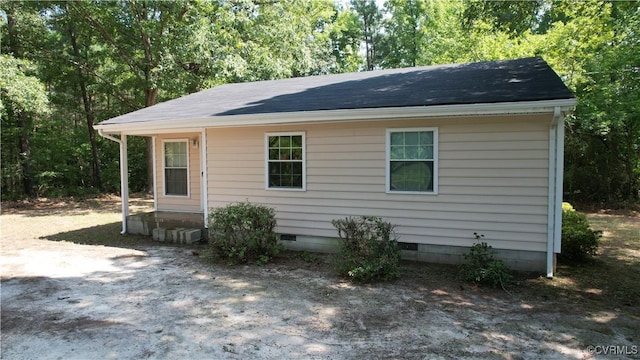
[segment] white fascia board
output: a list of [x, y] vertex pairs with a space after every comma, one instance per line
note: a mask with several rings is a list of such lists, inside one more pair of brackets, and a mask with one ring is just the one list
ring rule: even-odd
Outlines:
[[382, 108], [376, 108], [275, 113], [217, 116], [197, 119], [146, 121], [117, 124], [98, 124], [93, 127], [111, 134], [125, 132], [130, 135], [143, 134], [155, 134], [175, 132], [198, 132], [201, 128], [220, 127], [257, 126], [342, 121], [354, 121], [423, 118], [493, 115], [524, 114], [553, 113], [555, 108], [559, 107], [565, 112], [569, 111], [577, 104], [576, 99], [567, 99], [519, 102], [467, 104]]

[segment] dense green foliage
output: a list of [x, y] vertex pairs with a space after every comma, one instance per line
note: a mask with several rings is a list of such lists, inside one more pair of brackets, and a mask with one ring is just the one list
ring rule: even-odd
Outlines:
[[562, 218], [562, 230], [561, 241], [562, 247], [561, 252], [558, 256], [558, 261], [569, 262], [578, 262], [587, 260], [596, 255], [602, 233], [602, 231], [592, 230], [586, 216], [572, 209], [563, 209]]
[[[574, 201], [608, 202], [639, 201], [640, 192], [640, 73], [637, 66], [640, 53], [640, 2], [543, 0], [515, 2], [508, 1], [388, 0], [382, 3], [370, 0], [190, 1], [124, 1], [24, 2], [0, 0], [0, 44], [2, 79], [0, 85], [2, 129], [2, 197], [6, 199], [37, 195], [58, 195], [118, 190], [118, 146], [97, 136], [92, 125], [118, 115], [219, 84], [374, 69], [535, 56], [543, 56], [576, 95], [579, 104], [566, 123], [565, 197]], [[130, 140], [130, 178], [132, 191], [149, 189], [148, 139], [136, 137]]]
[[460, 273], [461, 277], [466, 281], [481, 285], [486, 285], [494, 287], [503, 287], [511, 281], [512, 276], [504, 263], [500, 260], [495, 258], [491, 246], [484, 242], [480, 241], [485, 235], [474, 233], [477, 242], [470, 248], [469, 253], [463, 255], [467, 262], [462, 265]]
[[209, 232], [209, 242], [214, 251], [232, 263], [256, 263], [263, 264], [271, 260], [271, 258], [279, 253], [281, 249], [275, 229], [276, 225], [275, 210], [263, 205], [247, 203], [228, 204], [227, 206], [215, 209], [209, 214], [208, 224]]
[[335, 267], [339, 274], [358, 282], [370, 282], [380, 280], [388, 280], [397, 278], [400, 274], [399, 263], [401, 252], [394, 235], [394, 226], [378, 217], [362, 216], [360, 217], [348, 217], [344, 219], [336, 219], [332, 221], [333, 226], [337, 229], [339, 236], [342, 241], [340, 249], [335, 261]]

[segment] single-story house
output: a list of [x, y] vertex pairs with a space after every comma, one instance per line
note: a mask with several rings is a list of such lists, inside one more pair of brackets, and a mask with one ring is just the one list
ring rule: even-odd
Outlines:
[[127, 136], [150, 136], [154, 149], [154, 202], [157, 213], [194, 213], [205, 225], [208, 209], [245, 201], [265, 204], [276, 209], [280, 239], [289, 248], [330, 252], [339, 243], [331, 219], [363, 215], [380, 216], [395, 225], [405, 258], [437, 262], [457, 263], [475, 241], [474, 232], [480, 233], [506, 263], [516, 269], [539, 271], [553, 277], [556, 253], [560, 252], [563, 163], [564, 117], [577, 104], [573, 95], [541, 57], [510, 60], [408, 68], [222, 85], [103, 121], [95, 126], [101, 135], [121, 144], [123, 232], [127, 232], [128, 201], [127, 170]]

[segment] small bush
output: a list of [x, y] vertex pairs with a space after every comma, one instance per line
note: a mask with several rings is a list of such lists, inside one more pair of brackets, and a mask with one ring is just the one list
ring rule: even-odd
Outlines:
[[337, 229], [339, 237], [343, 240], [340, 251], [335, 262], [335, 267], [340, 275], [349, 277], [355, 281], [362, 282], [370, 282], [378, 280], [388, 280], [396, 278], [400, 275], [399, 263], [401, 252], [396, 240], [394, 232], [395, 226], [378, 217], [362, 216], [360, 217], [349, 217], [332, 221], [333, 226]]
[[511, 281], [512, 277], [508, 268], [502, 261], [494, 258], [492, 247], [485, 242], [480, 242], [484, 235], [476, 233], [473, 234], [478, 242], [471, 247], [469, 253], [463, 255], [468, 262], [462, 265], [461, 275], [464, 280], [478, 284], [496, 287], [500, 286], [503, 287]]
[[575, 210], [571, 204], [567, 202], [562, 202], [562, 211], [575, 211]]
[[602, 233], [601, 231], [596, 231], [592, 230], [586, 216], [573, 210], [567, 210], [562, 213], [561, 253], [557, 256], [560, 261], [573, 262], [579, 262], [587, 260], [596, 255]]
[[209, 225], [209, 241], [212, 248], [223, 257], [228, 259], [232, 263], [245, 263], [254, 262], [260, 264], [265, 263], [280, 252], [281, 248], [275, 231], [276, 223], [274, 209], [261, 205], [246, 202], [228, 205], [214, 210], [210, 213], [208, 221]]

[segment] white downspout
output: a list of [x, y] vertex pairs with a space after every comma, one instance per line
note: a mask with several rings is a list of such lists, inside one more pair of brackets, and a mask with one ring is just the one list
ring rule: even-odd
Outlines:
[[129, 214], [128, 183], [128, 169], [127, 146], [127, 139], [126, 135], [122, 134], [120, 139], [114, 137], [110, 135], [105, 134], [102, 129], [98, 129], [98, 134], [102, 137], [120, 144], [120, 162], [121, 184], [122, 221], [122, 228], [121, 235], [125, 235], [127, 232], [127, 218]]
[[202, 175], [201, 184], [201, 198], [203, 211], [204, 221], [204, 227], [208, 229], [208, 177], [207, 166], [208, 168], [207, 159], [207, 142], [206, 129], [202, 129], [201, 136], [201, 170], [202, 168], [201, 177]]
[[[558, 171], [562, 170], [558, 166], [558, 155], [563, 152], [558, 147], [558, 129], [561, 119], [561, 111], [560, 107], [555, 107], [552, 121], [550, 125], [549, 134], [549, 162], [548, 166], [549, 170], [548, 185], [548, 223], [547, 236], [546, 267], [547, 277], [552, 278], [554, 274], [555, 262], [555, 244], [560, 241], [556, 239], [556, 234], [560, 231], [556, 228], [557, 220], [557, 209], [562, 207], [557, 205], [558, 201], [558, 188], [557, 184], [558, 178]], [[562, 185], [560, 185], [560, 199], [562, 195]], [[562, 178], [562, 173], [559, 177]]]

